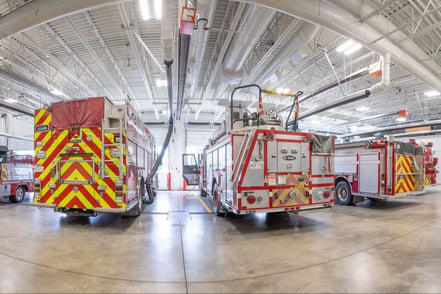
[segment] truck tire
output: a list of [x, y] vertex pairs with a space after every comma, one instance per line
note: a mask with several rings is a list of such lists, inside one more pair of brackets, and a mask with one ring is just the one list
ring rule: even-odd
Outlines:
[[138, 197], [138, 201], [137, 205], [136, 205], [130, 210], [122, 214], [123, 216], [130, 217], [138, 217], [141, 213], [143, 209], [142, 208], [142, 198], [143, 198], [141, 194]]
[[224, 216], [225, 214], [222, 208], [223, 208], [222, 204], [219, 198], [220, 198], [220, 196], [218, 192], [218, 185], [216, 184], [214, 184], [213, 189], [213, 212], [214, 212], [216, 216]]
[[341, 181], [337, 183], [335, 190], [335, 203], [338, 204], [343, 205], [347, 205], [352, 204], [352, 196], [350, 188], [347, 182], [345, 181]]
[[207, 195], [207, 193], [202, 187], [201, 185], [200, 190], [200, 196], [202, 197], [206, 197]]
[[26, 191], [24, 187], [22, 186], [18, 186], [15, 192], [15, 195], [10, 195], [9, 198], [11, 202], [15, 203], [19, 203], [23, 201], [24, 200]]

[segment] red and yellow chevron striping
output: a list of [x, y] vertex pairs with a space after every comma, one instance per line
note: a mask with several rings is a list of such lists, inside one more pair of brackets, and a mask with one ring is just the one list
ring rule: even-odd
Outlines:
[[[105, 133], [105, 143], [102, 142], [101, 128], [82, 128], [78, 130], [65, 130], [55, 131], [51, 129], [51, 113], [45, 109], [38, 109], [35, 114], [35, 126], [48, 125], [47, 131], [35, 132], [35, 152], [36, 156], [35, 163], [36, 168], [34, 177], [41, 182], [41, 194], [35, 196], [35, 202], [47, 204], [54, 204], [61, 208], [77, 208], [82, 209], [107, 208], [125, 208], [125, 203], [116, 199], [115, 187], [118, 180], [124, 179], [126, 172], [125, 160], [126, 150], [123, 148], [123, 158], [116, 157], [112, 150], [118, 148], [118, 144], [114, 144], [114, 138], [120, 134], [110, 133]], [[76, 153], [68, 153], [72, 148], [76, 148]], [[104, 171], [99, 171], [104, 159]], [[125, 185], [123, 185], [123, 195], [127, 194]], [[105, 157], [101, 159], [103, 147]], [[123, 143], [127, 134], [123, 133]]]
[[398, 155], [396, 159], [395, 170], [396, 177], [395, 186], [394, 190], [396, 194], [401, 193], [406, 193], [414, 191], [415, 187], [415, 180], [414, 169], [411, 163], [414, 161], [413, 156], [407, 155]]

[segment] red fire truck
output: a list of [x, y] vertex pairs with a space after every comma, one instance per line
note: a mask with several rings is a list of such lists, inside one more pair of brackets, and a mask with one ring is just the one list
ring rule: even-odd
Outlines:
[[432, 150], [433, 145], [432, 141], [422, 145], [425, 147], [425, 155], [424, 159], [425, 163], [425, 186], [429, 186], [436, 185], [437, 183], [437, 172], [438, 172], [436, 168], [438, 162], [438, 158], [434, 156]]
[[146, 187], [146, 179], [153, 165], [154, 138], [129, 102], [122, 105], [115, 105], [105, 97], [95, 97], [55, 103], [47, 107], [35, 111], [35, 134], [34, 205], [41, 207], [51, 207], [58, 211], [71, 214], [94, 216], [102, 212], [121, 213], [132, 216], [140, 215], [143, 201], [151, 202], [153, 197]]
[[20, 155], [14, 154], [13, 150], [8, 150], [7, 146], [0, 146], [0, 197], [5, 198], [9, 198], [10, 202], [18, 203], [23, 201], [25, 197], [25, 192], [33, 192], [33, 160], [32, 156]]
[[[203, 172], [201, 184], [202, 193], [209, 195], [213, 198], [214, 206], [214, 212], [218, 215], [228, 212], [239, 214], [262, 212], [297, 211], [332, 207], [334, 202], [334, 137], [290, 130], [282, 121], [275, 111], [263, 110], [261, 93], [274, 94], [273, 91], [263, 90], [257, 85], [247, 85], [235, 89], [231, 95], [231, 105], [228, 115], [230, 122], [217, 132], [204, 151], [203, 158]], [[240, 104], [234, 103], [233, 96], [236, 91], [247, 87], [257, 87], [259, 92], [259, 112], [248, 114]], [[296, 100], [301, 93], [289, 94]]]
[[391, 137], [387, 140], [380, 138], [371, 141], [341, 144], [336, 145], [335, 167], [336, 171], [335, 191], [337, 204], [346, 205], [351, 204], [355, 201], [366, 198], [392, 199], [414, 195], [423, 192], [424, 186], [424, 176], [425, 172], [424, 163], [424, 149], [413, 142], [398, 142]]

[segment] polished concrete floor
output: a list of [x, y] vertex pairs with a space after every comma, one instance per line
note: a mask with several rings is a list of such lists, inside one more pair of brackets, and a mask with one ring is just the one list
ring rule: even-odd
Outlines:
[[331, 211], [318, 211], [302, 215], [280, 214], [262, 214], [239, 216], [217, 217], [206, 211], [212, 206], [209, 200], [199, 198], [196, 192], [159, 192], [154, 204], [146, 208], [141, 216], [135, 219], [112, 215], [102, 215], [95, 218], [71, 217], [23, 204], [0, 203], [0, 292], [58, 292], [103, 292], [108, 293], [165, 292], [169, 293], [252, 292], [291, 292], [330, 292], [334, 293], [355, 292], [401, 292], [441, 292], [441, 187], [435, 187], [424, 195], [402, 200], [372, 203], [368, 200], [356, 206], [336, 207]]

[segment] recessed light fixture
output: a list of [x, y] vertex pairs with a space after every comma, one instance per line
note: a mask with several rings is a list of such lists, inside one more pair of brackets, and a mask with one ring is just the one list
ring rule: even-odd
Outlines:
[[360, 112], [365, 112], [369, 110], [370, 108], [366, 106], [362, 106], [355, 109]]
[[348, 40], [336, 48], [337, 53], [338, 52], [342, 52], [346, 55], [349, 55], [357, 51], [362, 48], [362, 45], [353, 41], [354, 40]]
[[441, 93], [435, 90], [431, 90], [433, 91], [428, 91], [423, 94], [428, 97], [433, 97], [441, 95], [439, 94]]
[[7, 98], [5, 101], [9, 103], [17, 103], [17, 100], [13, 98]]
[[160, 20], [161, 19], [162, 11], [162, 0], [139, 0], [140, 7], [143, 20], [156, 19]]

